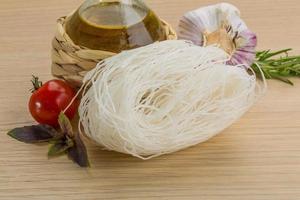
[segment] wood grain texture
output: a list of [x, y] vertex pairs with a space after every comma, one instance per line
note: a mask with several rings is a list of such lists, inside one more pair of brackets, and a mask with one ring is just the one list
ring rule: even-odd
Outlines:
[[[27, 111], [30, 84], [29, 80], [32, 73], [39, 75], [44, 80], [50, 79], [50, 46], [55, 28], [55, 22], [58, 17], [67, 14], [79, 5], [80, 0], [53, 0], [49, 1], [33, 0], [0, 0], [0, 139], [0, 199], [7, 200], [29, 199], [34, 200], [54, 199], [69, 200], [114, 199], [192, 199], [215, 200], [300, 200], [300, 80], [295, 80], [296, 86], [292, 87], [275, 81], [270, 81], [268, 94], [258, 103], [238, 122], [218, 136], [207, 142], [177, 153], [160, 157], [149, 161], [143, 161], [121, 154], [103, 151], [92, 144], [88, 145], [92, 167], [88, 170], [80, 169], [69, 161], [65, 157], [53, 160], [46, 160], [46, 146], [23, 145], [7, 137], [6, 132], [13, 127], [34, 123]], [[249, 26], [259, 34], [259, 49], [294, 47], [296, 53], [300, 53], [300, 27], [299, 0], [232, 0], [241, 10]], [[207, 0], [151, 0], [147, 1], [159, 15], [175, 26], [180, 16], [187, 11], [205, 5], [218, 2]]]

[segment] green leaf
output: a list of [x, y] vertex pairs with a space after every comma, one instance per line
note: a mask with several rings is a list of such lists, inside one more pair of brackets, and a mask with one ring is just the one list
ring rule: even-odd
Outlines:
[[59, 141], [51, 145], [48, 152], [48, 156], [49, 158], [54, 157], [56, 157], [66, 153], [68, 148], [69, 148], [71, 147], [67, 145], [67, 144], [62, 141]]
[[290, 49], [285, 49], [278, 51], [269, 53], [269, 52], [264, 56], [264, 60], [265, 60], [274, 56], [276, 56], [284, 53], [285, 55], [286, 53], [286, 56], [289, 54], [287, 53], [293, 49], [288, 48]]
[[62, 112], [61, 112], [59, 116], [58, 120], [62, 133], [71, 137], [72, 139], [74, 136], [72, 125], [70, 121], [66, 115]]
[[294, 83], [287, 78], [284, 77], [279, 75], [272, 75], [272, 78], [275, 79], [279, 80], [288, 84], [292, 86], [294, 86]]
[[40, 125], [42, 124], [39, 125], [27, 126], [19, 128], [16, 128], [7, 133], [9, 134], [8, 135], [15, 139], [25, 143], [31, 143], [29, 144], [36, 143], [48, 142], [51, 141], [53, 139], [57, 138], [59, 135], [59, 134], [55, 129], [50, 126], [46, 125]]
[[88, 160], [87, 150], [83, 142], [78, 133], [75, 134], [74, 142], [74, 146], [68, 149], [68, 156], [72, 161], [76, 163], [81, 167], [90, 167], [89, 158]]

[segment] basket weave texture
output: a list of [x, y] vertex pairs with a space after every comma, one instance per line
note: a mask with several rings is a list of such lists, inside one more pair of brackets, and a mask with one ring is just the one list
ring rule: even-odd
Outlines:
[[[93, 69], [97, 64], [99, 62], [104, 59], [115, 55], [115, 53], [106, 51], [88, 49], [88, 48], [76, 45], [71, 39], [66, 32], [65, 28], [65, 24], [69, 17], [62, 17], [57, 20], [57, 28], [55, 36], [52, 42], [52, 72], [53, 76], [60, 78], [65, 80], [75, 87], [81, 87], [83, 78], [87, 72]], [[167, 35], [167, 39], [170, 40], [177, 39], [176, 33], [169, 24], [162, 20], [163, 25], [165, 29]]]

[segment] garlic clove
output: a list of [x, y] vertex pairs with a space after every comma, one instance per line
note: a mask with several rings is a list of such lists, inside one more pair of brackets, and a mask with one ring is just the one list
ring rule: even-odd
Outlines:
[[179, 39], [188, 40], [192, 41], [195, 44], [201, 46], [217, 45], [230, 55], [230, 59], [227, 63], [232, 65], [241, 64], [246, 64], [249, 66], [252, 64], [255, 57], [255, 50], [257, 43], [256, 35], [248, 29], [245, 23], [240, 17], [240, 11], [233, 5], [226, 3], [223, 3], [205, 7], [186, 13], [179, 22]]
[[236, 43], [237, 45], [235, 53], [231, 56], [231, 58], [227, 63], [232, 65], [241, 64], [247, 64], [249, 67], [253, 62], [254, 60], [256, 55], [256, 51], [255, 51], [257, 44], [257, 40], [256, 35], [252, 32], [248, 30], [245, 30], [241, 32], [239, 37], [237, 38], [236, 39]]

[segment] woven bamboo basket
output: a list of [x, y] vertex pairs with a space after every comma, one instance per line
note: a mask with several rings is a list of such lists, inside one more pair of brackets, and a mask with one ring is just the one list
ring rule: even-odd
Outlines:
[[[65, 80], [75, 87], [81, 87], [83, 78], [87, 72], [94, 68], [97, 64], [99, 62], [104, 59], [116, 54], [108, 51], [92, 50], [85, 47], [79, 46], [74, 43], [71, 39], [66, 32], [65, 28], [65, 24], [70, 17], [62, 17], [57, 20], [57, 28], [55, 36], [52, 42], [52, 72], [53, 76], [60, 78]], [[162, 20], [163, 25], [165, 29], [167, 35], [167, 39], [170, 40], [177, 39], [177, 36], [175, 32], [169, 24]]]

